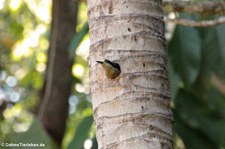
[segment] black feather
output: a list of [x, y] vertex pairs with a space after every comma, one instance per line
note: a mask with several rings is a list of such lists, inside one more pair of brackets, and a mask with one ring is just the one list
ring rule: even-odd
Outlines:
[[110, 64], [114, 67], [119, 69], [120, 72], [121, 70], [120, 65], [118, 63], [112, 62], [107, 59], [105, 59], [105, 62]]

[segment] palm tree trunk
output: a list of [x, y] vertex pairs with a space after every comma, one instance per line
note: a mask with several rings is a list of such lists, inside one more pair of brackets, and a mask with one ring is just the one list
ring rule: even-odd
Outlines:
[[[90, 67], [91, 93], [93, 105], [95, 123], [97, 128], [96, 136], [98, 141], [99, 149], [168, 149], [173, 148], [172, 131], [172, 114], [170, 106], [170, 98], [168, 85], [167, 58], [165, 50], [164, 25], [161, 7], [161, 0], [106, 0], [88, 0], [90, 36], [91, 41], [89, 61]], [[104, 74], [102, 67], [95, 62], [97, 60], [103, 60], [108, 59], [119, 63], [122, 71], [119, 77], [112, 80], [107, 78]]]

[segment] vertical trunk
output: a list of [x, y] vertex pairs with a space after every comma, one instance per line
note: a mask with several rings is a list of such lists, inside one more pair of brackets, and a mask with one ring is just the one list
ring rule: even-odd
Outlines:
[[[164, 25], [161, 7], [161, 0], [88, 0], [88, 9], [91, 44], [89, 60], [90, 66], [90, 70], [91, 90], [95, 122], [97, 127], [97, 138], [100, 149], [107, 149], [111, 148], [116, 149], [168, 149], [172, 148], [172, 113], [170, 107], [170, 99], [168, 85], [168, 79], [166, 66], [167, 64], [167, 56], [165, 50]], [[102, 67], [94, 61], [108, 59], [119, 63], [122, 71], [119, 77], [113, 80], [108, 79], [104, 74]]]
[[69, 55], [68, 48], [70, 42], [75, 32], [76, 19], [77, 11], [77, 4], [69, 0], [53, 0], [52, 18], [52, 22], [51, 24], [52, 28], [50, 38], [50, 46], [48, 54], [48, 59], [45, 84], [43, 93], [42, 97], [43, 97], [39, 110], [38, 116], [40, 120], [44, 127], [50, 135], [56, 142], [60, 147], [65, 129], [68, 110], [68, 98], [70, 94], [71, 82], [71, 68], [73, 60], [69, 59]]

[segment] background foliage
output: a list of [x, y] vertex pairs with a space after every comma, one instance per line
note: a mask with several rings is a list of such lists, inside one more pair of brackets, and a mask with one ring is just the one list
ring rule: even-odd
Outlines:
[[[195, 28], [180, 26], [170, 27], [171, 25], [167, 23], [167, 33], [172, 38], [168, 38], [168, 49], [169, 63], [168, 67], [172, 100], [172, 106], [174, 114], [175, 128], [175, 133], [174, 137], [176, 149], [225, 149], [225, 59], [225, 25], [222, 25], [209, 28]], [[46, 148], [57, 148], [36, 119], [35, 114], [35, 107], [39, 97], [39, 91], [42, 87], [44, 74], [46, 67], [49, 31], [50, 31], [50, 24], [51, 0], [42, 0], [38, 1], [24, 0], [4, 0], [0, 2], [0, 45], [0, 143], [11, 142], [15, 143], [19, 142], [28, 143], [44, 143]], [[80, 2], [79, 7], [79, 16], [77, 28], [77, 33], [71, 42], [69, 50], [72, 56], [77, 58], [72, 67], [73, 79], [72, 93], [69, 99], [69, 103], [70, 107], [69, 111], [70, 115], [67, 124], [67, 129], [63, 143], [63, 148], [74, 149], [88, 148], [97, 149], [97, 144], [94, 136], [95, 132], [93, 124], [91, 105], [89, 93], [87, 60], [89, 41], [87, 33], [88, 29], [87, 23], [87, 7], [84, 2]], [[184, 14], [179, 14], [179, 17], [194, 20], [201, 20], [203, 17]], [[210, 19], [214, 18], [210, 15]]]
[[[176, 133], [181, 137], [186, 148], [195, 149], [199, 148], [210, 149], [220, 149], [225, 147], [225, 96], [224, 92], [225, 82], [225, 42], [224, 38], [225, 32], [225, 25], [222, 25], [209, 28], [193, 28], [181, 26], [176, 26], [173, 36], [168, 45], [168, 49], [170, 65], [169, 70], [171, 86], [171, 90], [174, 107], [173, 106]], [[193, 20], [199, 20], [202, 18], [198, 18], [188, 15], [181, 15], [182, 18], [190, 18]]]

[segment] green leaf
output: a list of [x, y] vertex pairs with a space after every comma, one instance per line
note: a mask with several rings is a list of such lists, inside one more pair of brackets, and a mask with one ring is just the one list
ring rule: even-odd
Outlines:
[[200, 115], [201, 115], [204, 110], [204, 106], [195, 96], [188, 92], [183, 89], [180, 89], [176, 97], [175, 102], [176, 111], [178, 111], [180, 116], [184, 122], [186, 122], [188, 126], [192, 127], [193, 128], [198, 128], [200, 127], [199, 116]]
[[225, 73], [225, 69], [223, 69], [225, 66], [225, 37], [224, 39], [225, 32], [225, 28], [224, 26], [220, 26], [220, 27], [202, 29], [202, 31], [205, 31], [202, 33], [203, 39], [203, 48], [202, 46], [203, 52], [203, 72], [203, 76], [206, 72], [207, 74], [213, 72], [222, 77], [224, 77]]
[[76, 33], [75, 34], [72, 39], [69, 46], [69, 56], [71, 60], [73, 57], [74, 57], [76, 48], [77, 48], [80, 43], [85, 35], [87, 34], [89, 30], [88, 23], [85, 23], [82, 29], [80, 29], [82, 30]]
[[219, 120], [215, 118], [211, 118], [213, 117], [209, 118], [204, 118], [202, 121], [202, 132], [203, 130], [206, 135], [207, 133], [207, 135], [210, 139], [211, 140], [217, 144], [217, 145], [219, 149], [219, 145], [221, 147], [225, 147], [225, 120]]
[[175, 104], [176, 109], [174, 110], [175, 130], [181, 137], [186, 147], [186, 149], [211, 149], [215, 146], [214, 142], [210, 139], [209, 139], [207, 134], [205, 134], [203, 130], [202, 132], [202, 127], [201, 122], [202, 116], [207, 114], [207, 109], [203, 103], [197, 98], [192, 94], [182, 89], [180, 89], [176, 97]]
[[225, 31], [225, 25], [221, 25], [221, 26], [216, 27], [216, 29], [218, 36], [218, 42], [221, 52], [223, 58], [221, 59], [225, 60], [225, 37], [224, 39]]
[[93, 117], [91, 116], [93, 115], [89, 116], [85, 118], [84, 119], [77, 128], [77, 130], [76, 131], [73, 139], [69, 144], [67, 149], [83, 149], [83, 146], [85, 141], [88, 137], [89, 131], [93, 122]]
[[169, 84], [170, 92], [172, 100], [174, 100], [176, 96], [177, 92], [179, 88], [179, 84], [180, 80], [179, 76], [175, 73], [171, 64], [170, 60], [169, 59], [168, 67], [168, 71], [169, 71], [168, 75], [169, 79]]
[[[191, 149], [204, 148], [214, 148], [216, 149], [220, 147], [225, 146], [225, 119], [224, 114], [225, 116], [224, 103], [224, 97], [220, 95], [214, 90], [209, 90], [207, 94], [206, 92], [204, 98], [199, 98], [193, 94], [180, 88], [176, 97], [175, 104], [176, 109], [174, 111], [175, 124], [175, 128], [177, 132], [181, 137], [185, 143], [186, 147]], [[214, 107], [217, 105], [217, 108]], [[205, 147], [205, 143], [207, 146]]]
[[214, 143], [209, 140], [205, 134], [204, 134], [199, 130], [191, 127], [187, 125], [188, 124], [184, 122], [180, 116], [179, 111], [175, 111], [177, 110], [173, 111], [174, 115], [175, 125], [175, 132], [178, 133], [184, 143], [186, 149], [211, 149], [215, 148]]
[[209, 92], [211, 88], [211, 81], [212, 75], [216, 75], [222, 81], [225, 77], [225, 69], [222, 68], [225, 68], [225, 38], [222, 36], [225, 35], [225, 25], [211, 28], [203, 28], [199, 29], [199, 32], [201, 36], [202, 40], [202, 56], [200, 73], [199, 74], [198, 79], [193, 87], [193, 91], [200, 96], [206, 96], [205, 94]]
[[168, 46], [169, 47], [169, 51], [168, 53], [170, 57], [172, 64], [173, 67], [176, 73], [177, 73], [184, 83], [184, 85], [186, 85], [189, 87], [194, 84], [199, 73], [201, 58], [201, 41], [198, 32], [195, 28], [186, 27], [182, 26], [177, 26], [176, 28], [172, 39]]

